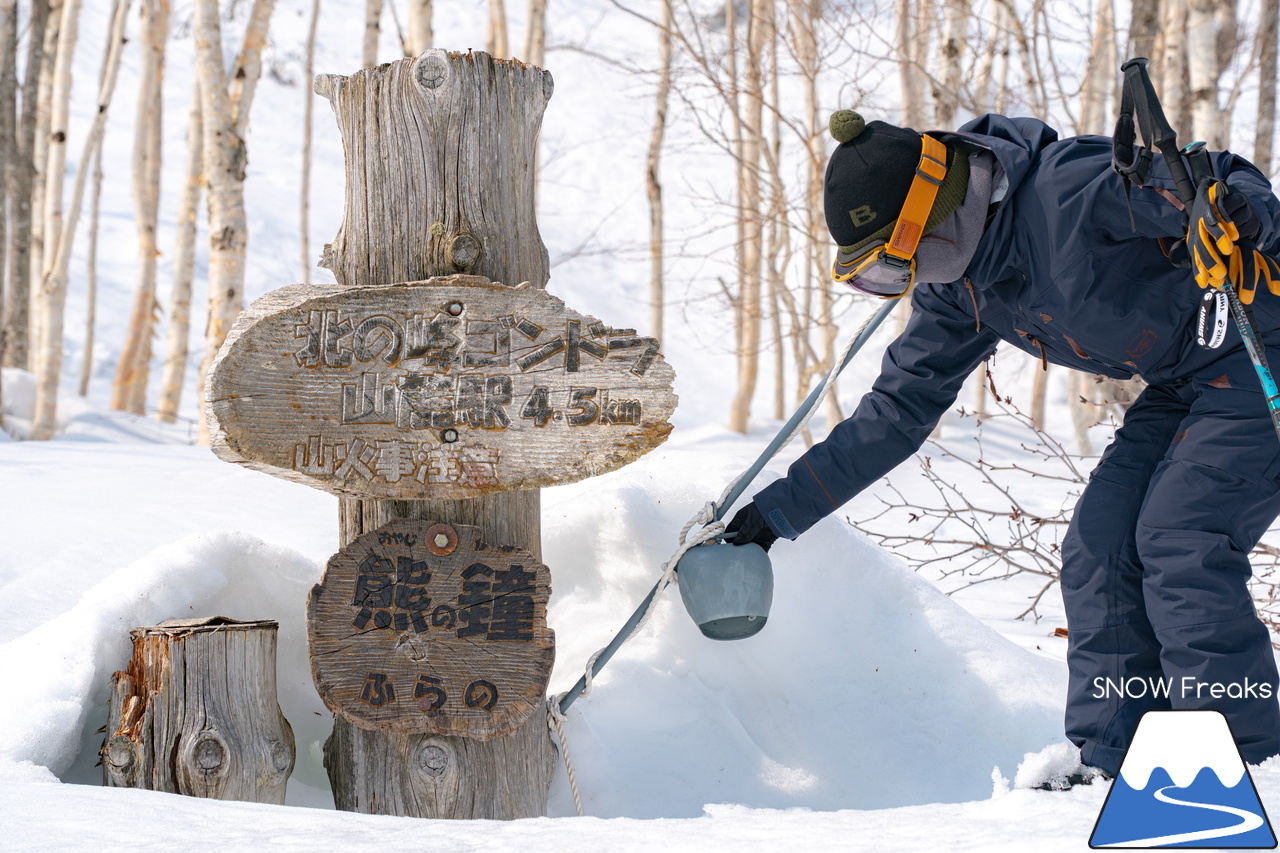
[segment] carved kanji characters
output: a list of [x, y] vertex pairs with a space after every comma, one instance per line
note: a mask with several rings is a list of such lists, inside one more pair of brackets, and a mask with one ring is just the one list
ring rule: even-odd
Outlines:
[[413, 315], [407, 325], [407, 337], [406, 358], [422, 358], [424, 366], [447, 369], [459, 359], [464, 342], [453, 333], [461, 320], [457, 317], [442, 315], [429, 319], [423, 315]]
[[378, 442], [378, 456], [376, 462], [376, 471], [390, 483], [397, 483], [404, 477], [412, 477], [417, 467], [415, 463], [416, 445], [396, 440]]
[[336, 476], [344, 479], [355, 473], [371, 481], [376, 475], [371, 465], [377, 458], [378, 448], [368, 446], [363, 439], [357, 438], [352, 440], [346, 452], [345, 459], [335, 472]]
[[339, 320], [337, 310], [308, 311], [308, 324], [295, 326], [295, 340], [300, 340], [304, 343], [295, 353], [296, 362], [303, 367], [346, 367], [351, 364], [352, 354], [350, 350], [343, 350], [341, 340], [353, 334], [353, 326], [350, 319]]
[[459, 626], [456, 633], [458, 638], [486, 635], [488, 631], [488, 623], [491, 613], [493, 596], [488, 578], [493, 574], [492, 568], [482, 563], [476, 562], [462, 572], [463, 588], [457, 599]]
[[397, 405], [398, 389], [393, 385], [383, 386], [380, 373], [360, 373], [359, 384], [341, 384], [342, 396], [341, 423], [346, 424], [364, 423], [369, 424], [395, 424], [397, 419]]
[[400, 380], [400, 411], [397, 423], [402, 427], [410, 429], [448, 428], [456, 425], [454, 400], [455, 396], [454, 377], [426, 374], [410, 373]]

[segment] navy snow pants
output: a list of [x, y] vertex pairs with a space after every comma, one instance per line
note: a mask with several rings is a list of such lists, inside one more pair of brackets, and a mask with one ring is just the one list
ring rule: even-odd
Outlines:
[[[1257, 616], [1247, 586], [1252, 571], [1247, 555], [1280, 511], [1280, 442], [1267, 414], [1259, 381], [1244, 350], [1221, 357], [1180, 386], [1149, 386], [1130, 409], [1079, 500], [1063, 546], [1062, 588], [1069, 629], [1069, 686], [1065, 720], [1067, 737], [1081, 748], [1083, 762], [1116, 774], [1141, 714], [1149, 709], [1216, 709], [1226, 714], [1246, 762], [1257, 763], [1280, 752], [1280, 708], [1277, 704], [1277, 670], [1268, 631]], [[1271, 364], [1280, 363], [1280, 354], [1270, 349]]]

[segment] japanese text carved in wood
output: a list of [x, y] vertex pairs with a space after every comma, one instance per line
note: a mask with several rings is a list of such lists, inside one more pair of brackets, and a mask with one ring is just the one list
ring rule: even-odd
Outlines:
[[306, 611], [313, 678], [326, 705], [363, 727], [490, 739], [513, 732], [541, 706], [554, 657], [554, 632], [546, 626], [546, 607], [550, 592], [549, 569], [522, 548], [486, 542], [480, 528], [399, 519], [354, 540], [329, 561], [321, 584], [313, 587]]
[[546, 291], [531, 287], [509, 287], [478, 277], [460, 275], [418, 283], [368, 287], [299, 285], [281, 288], [255, 302], [233, 328], [210, 374], [208, 394], [214, 450], [220, 458], [341, 495], [383, 499], [460, 499], [491, 492], [572, 482], [621, 467], [663, 442], [671, 430], [674, 372], [660, 354], [658, 341], [575, 312]]

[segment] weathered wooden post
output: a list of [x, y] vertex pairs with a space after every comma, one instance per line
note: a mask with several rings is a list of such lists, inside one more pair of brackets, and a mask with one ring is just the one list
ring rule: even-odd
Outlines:
[[210, 374], [208, 396], [214, 448], [219, 457], [341, 495], [341, 548], [307, 602], [313, 676], [336, 721], [325, 756], [338, 808], [425, 817], [512, 818], [544, 814], [554, 755], [542, 706], [555, 646], [545, 618], [551, 575], [541, 561], [539, 487], [581, 479], [622, 466], [663, 442], [670, 430], [673, 372], [660, 355], [658, 341], [575, 312], [544, 290], [550, 264], [535, 223], [533, 169], [537, 133], [552, 86], [550, 74], [517, 61], [434, 51], [343, 77], [320, 74], [314, 86], [334, 107], [346, 154], [346, 206], [343, 226], [321, 260], [341, 284], [286, 286], [259, 300], [239, 318]]
[[292, 729], [277, 705], [275, 621], [240, 622], [221, 617], [171, 621], [133, 630], [133, 656], [125, 672], [115, 673], [102, 760], [105, 786], [140, 788], [209, 798], [283, 804], [288, 776], [294, 767], [295, 747]]

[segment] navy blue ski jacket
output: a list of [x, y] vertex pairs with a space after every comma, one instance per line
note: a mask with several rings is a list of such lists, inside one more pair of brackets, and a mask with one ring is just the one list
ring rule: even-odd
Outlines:
[[[1091, 135], [1058, 140], [1056, 131], [1037, 119], [985, 115], [940, 138], [949, 145], [976, 145], [993, 152], [1009, 180], [1009, 190], [986, 229], [963, 279], [949, 284], [918, 284], [912, 295], [913, 314], [903, 334], [886, 349], [880, 376], [852, 414], [791, 466], [787, 476], [760, 491], [753, 500], [777, 535], [793, 539], [917, 451], [957, 396], [967, 376], [1004, 341], [1053, 363], [1118, 379], [1140, 374], [1150, 384], [1175, 383], [1243, 345], [1233, 327], [1220, 350], [1205, 350], [1194, 343], [1195, 319], [1201, 293], [1190, 271], [1172, 266], [1160, 244], [1183, 236], [1183, 213], [1153, 188], [1174, 186], [1159, 154], [1146, 187], [1133, 187], [1127, 203], [1122, 179], [1111, 169], [1111, 138]], [[1280, 251], [1280, 204], [1266, 179], [1250, 162], [1228, 152], [1212, 154], [1215, 174], [1248, 198], [1262, 225], [1257, 245], [1274, 256]], [[1266, 341], [1280, 343], [1280, 298], [1261, 287], [1253, 306]], [[1266, 406], [1259, 388], [1258, 405]]]

